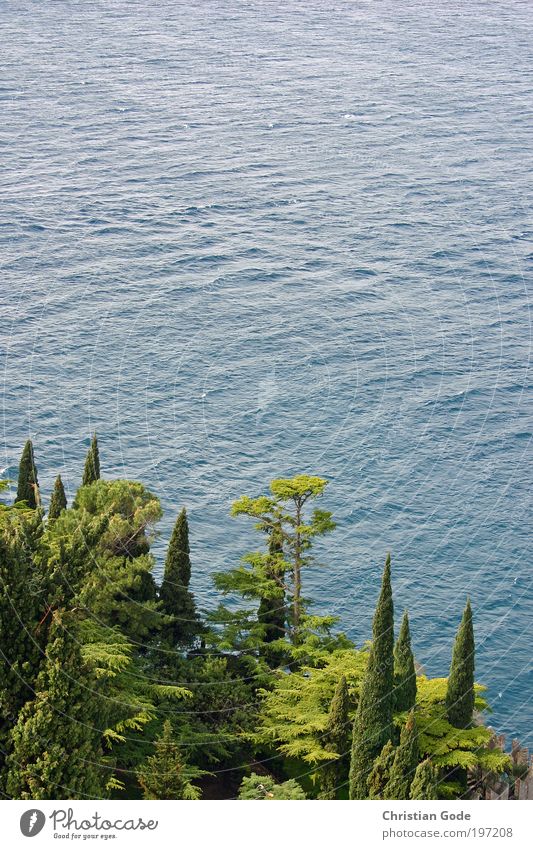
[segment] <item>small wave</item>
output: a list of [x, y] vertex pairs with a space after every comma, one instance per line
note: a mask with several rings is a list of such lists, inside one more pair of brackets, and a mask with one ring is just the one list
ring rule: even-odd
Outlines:
[[350, 273], [352, 277], [359, 278], [365, 278], [376, 277], [379, 275], [375, 270], [367, 268], [362, 267], [358, 268], [352, 269]]

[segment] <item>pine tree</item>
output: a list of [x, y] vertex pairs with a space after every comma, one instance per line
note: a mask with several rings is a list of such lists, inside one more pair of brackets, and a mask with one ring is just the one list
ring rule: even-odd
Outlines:
[[99, 451], [96, 433], [92, 437], [91, 443], [86, 456], [82, 481], [82, 486], [86, 486], [100, 479], [100, 470]]
[[438, 800], [437, 789], [438, 774], [436, 769], [429, 758], [420, 763], [416, 769], [410, 790], [410, 796], [411, 800]]
[[13, 750], [8, 759], [7, 793], [14, 799], [62, 799], [101, 798], [103, 791], [99, 762], [102, 757], [100, 745], [101, 735], [94, 723], [96, 682], [89, 677], [83, 664], [73, 615], [56, 611], [53, 616], [45, 658], [35, 685], [35, 698], [24, 705], [12, 732]]
[[165, 613], [175, 618], [170, 630], [170, 636], [175, 642], [179, 642], [197, 632], [198, 624], [194, 600], [188, 588], [191, 575], [191, 569], [189, 539], [189, 529], [186, 511], [184, 507], [177, 518], [170, 541], [165, 562], [164, 576], [160, 591], [160, 596]]
[[412, 710], [401, 732], [399, 745], [396, 750], [394, 760], [390, 772], [390, 777], [383, 794], [384, 799], [408, 800], [411, 785], [418, 762], [418, 736], [414, 712]]
[[468, 728], [472, 723], [474, 704], [474, 673], [475, 647], [472, 614], [470, 600], [467, 600], [461, 623], [456, 636], [447, 688], [446, 701], [447, 716], [450, 724], [458, 728]]
[[64, 488], [60, 474], [58, 475], [55, 482], [50, 502], [48, 514], [48, 519], [54, 519], [58, 518], [60, 514], [67, 506], [67, 501]]
[[375, 761], [367, 781], [370, 799], [382, 799], [385, 788], [389, 781], [390, 773], [395, 756], [395, 747], [390, 739], [385, 745], [377, 759]]
[[[311, 553], [313, 539], [330, 532], [335, 528], [331, 513], [316, 507], [308, 518], [306, 515], [310, 502], [322, 495], [327, 484], [326, 479], [307, 475], [298, 475], [290, 479], [274, 479], [270, 485], [271, 495], [252, 498], [245, 496], [238, 499], [232, 506], [232, 516], [247, 515], [254, 519], [256, 528], [269, 533], [275, 528], [282, 538], [284, 551], [287, 561], [281, 569], [281, 557], [276, 567], [278, 579], [283, 579], [285, 597], [292, 608], [291, 638], [294, 646], [300, 642], [300, 630], [305, 612], [305, 601], [302, 595], [302, 572], [313, 560]], [[235, 569], [236, 577], [245, 579], [245, 574]], [[248, 561], [253, 564], [258, 560], [252, 556]], [[268, 578], [263, 572], [261, 576], [263, 581]], [[228, 586], [228, 582], [222, 576], [222, 582]], [[290, 587], [286, 582], [290, 577]]]
[[348, 687], [344, 674], [338, 682], [330, 707], [327, 726], [324, 736], [325, 749], [340, 757], [328, 763], [322, 768], [320, 799], [335, 799], [338, 789], [345, 779], [345, 756], [348, 746], [349, 724], [349, 709], [350, 705]]
[[21, 457], [19, 467], [17, 492], [15, 502], [26, 502], [29, 508], [36, 509], [40, 504], [40, 498], [36, 465], [35, 465], [33, 445], [32, 441], [28, 440], [25, 445]]
[[350, 774], [350, 799], [363, 799], [368, 797], [367, 780], [375, 759], [392, 735], [392, 701], [394, 673], [393, 659], [394, 633], [390, 556], [388, 554], [385, 565], [380, 595], [373, 620], [373, 639], [366, 672], [361, 687], [359, 702], [354, 724]]
[[153, 800], [169, 800], [194, 799], [199, 797], [199, 793], [190, 783], [187, 773], [179, 748], [174, 739], [171, 722], [167, 719], [164, 723], [162, 736], [155, 741], [155, 753], [147, 759], [137, 772], [137, 777], [143, 792], [143, 798]]
[[411, 644], [408, 613], [405, 611], [397, 641], [394, 650], [394, 708], [395, 712], [409, 711], [415, 706], [417, 689], [416, 680], [416, 674]]

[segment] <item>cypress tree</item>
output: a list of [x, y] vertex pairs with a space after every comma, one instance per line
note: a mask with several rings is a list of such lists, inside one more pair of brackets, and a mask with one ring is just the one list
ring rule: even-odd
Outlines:
[[391, 585], [390, 553], [387, 557], [383, 574], [381, 590], [373, 620], [373, 639], [366, 670], [361, 687], [358, 707], [354, 723], [350, 773], [350, 799], [363, 799], [368, 797], [367, 780], [375, 759], [392, 735], [392, 725], [394, 669], [393, 652], [394, 642], [393, 603]]
[[475, 647], [472, 614], [470, 601], [468, 599], [459, 628], [456, 636], [447, 688], [446, 701], [447, 718], [450, 724], [458, 728], [466, 728], [470, 726], [473, 718], [474, 700], [474, 673]]
[[101, 798], [103, 792], [102, 779], [98, 764], [102, 756], [100, 744], [101, 734], [96, 726], [95, 682], [90, 679], [81, 657], [79, 639], [76, 633], [72, 615], [57, 611], [53, 616], [44, 662], [35, 684], [35, 698], [24, 705], [12, 732], [13, 750], [8, 759], [7, 793], [14, 799], [63, 799]]
[[191, 573], [188, 520], [185, 508], [183, 508], [177, 518], [170, 541], [166, 557], [163, 580], [160, 591], [160, 596], [165, 613], [175, 618], [171, 628], [171, 638], [177, 641], [183, 640], [197, 631], [198, 625], [194, 600], [188, 589]]
[[326, 750], [341, 756], [322, 767], [320, 799], [335, 799], [337, 791], [345, 779], [345, 755], [347, 750], [349, 726], [349, 710], [350, 702], [347, 682], [345, 677], [341, 676], [335, 690], [330, 706], [327, 727], [324, 736]]
[[155, 741], [155, 753], [146, 760], [137, 772], [137, 778], [142, 789], [144, 799], [159, 800], [185, 799], [198, 798], [198, 793], [189, 782], [179, 748], [174, 739], [171, 722], [167, 719], [164, 723], [162, 736]]
[[437, 780], [438, 776], [437, 771], [429, 758], [420, 763], [417, 767], [410, 790], [410, 798], [413, 800], [437, 800]]
[[395, 712], [409, 711], [415, 706], [417, 689], [416, 680], [416, 674], [411, 644], [408, 613], [405, 611], [397, 641], [394, 650], [394, 708]]
[[36, 538], [35, 526], [40, 520], [37, 513], [30, 513], [8, 508], [0, 511], [0, 794], [6, 796], [5, 777], [5, 759], [11, 750], [13, 739], [12, 734], [13, 726], [23, 705], [34, 697], [34, 687], [41, 657], [44, 628], [39, 628], [43, 610], [43, 587], [40, 574], [35, 568], [34, 559]]
[[414, 712], [412, 710], [401, 732], [399, 745], [396, 750], [394, 760], [390, 772], [390, 777], [383, 794], [384, 799], [408, 800], [411, 785], [418, 762], [418, 737]]
[[98, 443], [96, 433], [94, 433], [86, 457], [82, 481], [82, 486], [88, 485], [100, 479], [100, 467]]
[[25, 445], [22, 453], [19, 465], [17, 492], [15, 502], [26, 502], [31, 509], [36, 509], [40, 504], [40, 497], [38, 484], [37, 469], [35, 463], [33, 445], [32, 441], [28, 440]]
[[380, 754], [376, 760], [368, 778], [369, 799], [382, 799], [385, 788], [389, 781], [390, 773], [395, 756], [395, 747], [390, 739], [383, 748]]
[[55, 482], [50, 502], [48, 514], [48, 519], [54, 519], [58, 518], [60, 514], [67, 506], [67, 501], [64, 488], [60, 474], [58, 475]]

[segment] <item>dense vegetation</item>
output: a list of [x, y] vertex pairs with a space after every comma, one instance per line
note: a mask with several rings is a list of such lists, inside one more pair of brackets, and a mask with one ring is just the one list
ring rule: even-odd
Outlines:
[[239, 498], [231, 514], [251, 520], [258, 532], [258, 547], [228, 571], [214, 575], [215, 588], [227, 601], [208, 613], [198, 611], [189, 586], [192, 565], [186, 509], [179, 512], [168, 548], [161, 587], [156, 586], [151, 546], [162, 511], [158, 499], [139, 482], [100, 479], [99, 445], [94, 435], [85, 462], [82, 484], [69, 508], [61, 477], [57, 477], [46, 514], [40, 492], [32, 442], [22, 451], [15, 503], [0, 505], [0, 790], [4, 797], [23, 799], [130, 798], [166, 799], [225, 798], [256, 799], [430, 799], [468, 795], [467, 775], [501, 773], [510, 768], [507, 755], [490, 746], [491, 732], [481, 721], [487, 707], [481, 686], [474, 683], [474, 636], [471, 606], [467, 603], [455, 642], [449, 678], [430, 678], [415, 668], [407, 612], [395, 643], [391, 558], [387, 556], [374, 618], [371, 642], [359, 647], [336, 629], [336, 618], [315, 613], [305, 594], [306, 571], [313, 568], [313, 541], [336, 528], [330, 513], [316, 505], [328, 483], [319, 477], [305, 475], [272, 481], [268, 495]]

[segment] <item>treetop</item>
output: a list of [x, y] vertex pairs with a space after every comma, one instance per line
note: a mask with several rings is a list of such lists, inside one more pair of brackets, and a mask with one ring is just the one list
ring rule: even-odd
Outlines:
[[289, 479], [276, 479], [272, 481], [270, 485], [271, 491], [277, 498], [284, 500], [299, 498], [306, 498], [321, 495], [328, 483], [326, 479], [315, 476], [304, 475], [302, 474]]

